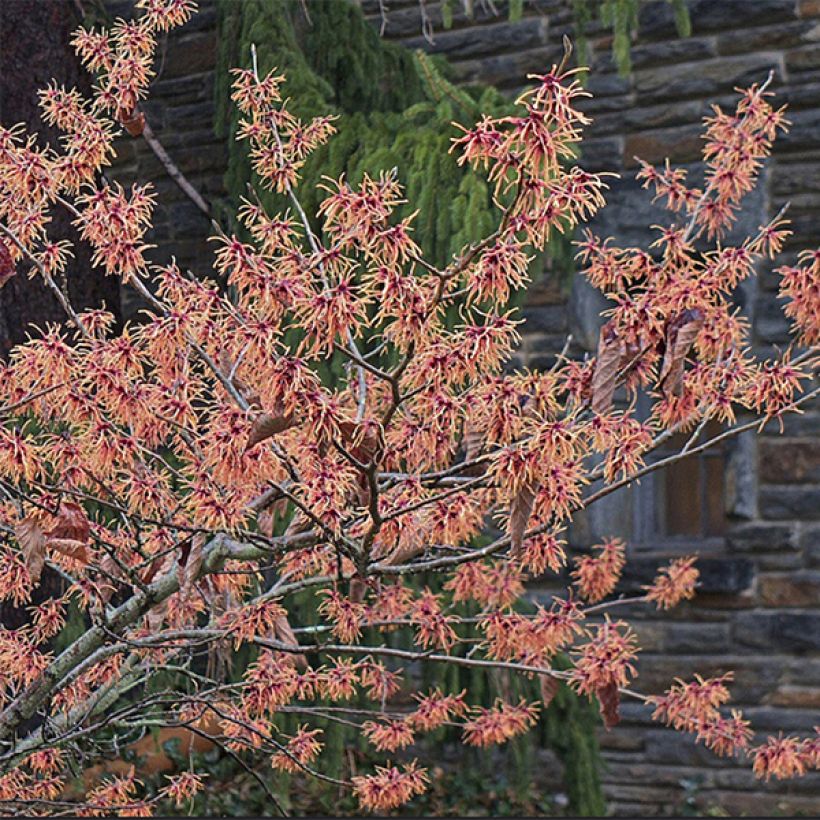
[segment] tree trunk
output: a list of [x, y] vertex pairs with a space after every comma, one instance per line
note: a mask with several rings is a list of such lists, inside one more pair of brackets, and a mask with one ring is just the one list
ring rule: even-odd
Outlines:
[[[37, 92], [53, 79], [69, 88], [76, 87], [85, 92], [90, 89], [91, 77], [84, 71], [70, 44], [72, 33], [80, 23], [78, 7], [72, 0], [0, 0], [0, 123], [7, 127], [22, 122], [29, 132], [39, 134], [39, 142], [57, 146], [58, 131], [44, 125], [40, 118]], [[42, 328], [48, 323], [65, 323], [65, 313], [57, 300], [38, 276], [30, 280], [26, 274], [30, 266], [21, 261], [18, 265], [18, 273], [0, 291], [0, 358], [6, 359], [10, 349], [35, 331], [32, 324]], [[89, 248], [79, 242], [68, 211], [59, 207], [53, 211], [49, 231], [51, 240], [70, 239], [74, 245], [74, 258], [69, 261], [67, 272], [69, 296], [76, 310], [104, 306], [120, 320], [119, 280], [91, 267]]]
[[[53, 79], [69, 88], [76, 87], [86, 93], [90, 90], [91, 78], [83, 69], [70, 44], [72, 33], [81, 21], [73, 0], [0, 0], [0, 123], [6, 127], [22, 122], [29, 133], [39, 133], [38, 143], [58, 146], [58, 131], [45, 125], [40, 118], [37, 92]], [[38, 275], [30, 279], [27, 274], [30, 266], [21, 260], [17, 265], [17, 274], [0, 289], [0, 360], [6, 359], [13, 346], [24, 341], [48, 323], [66, 324], [65, 311]], [[71, 302], [77, 310], [104, 306], [120, 320], [119, 280], [91, 267], [89, 247], [80, 241], [69, 212], [61, 207], [52, 212], [49, 235], [52, 240], [68, 239], [72, 242], [74, 258], [70, 260], [66, 271]], [[36, 604], [63, 593], [64, 581], [47, 566], [31, 601]], [[7, 601], [0, 603], [0, 623], [4, 628], [17, 629], [29, 620], [29, 613]]]

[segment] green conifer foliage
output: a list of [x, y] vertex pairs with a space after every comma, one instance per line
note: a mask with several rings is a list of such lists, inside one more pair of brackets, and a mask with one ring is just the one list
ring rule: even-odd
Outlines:
[[[445, 62], [384, 42], [349, 0], [327, 0], [311, 6], [309, 22], [299, 0], [220, 0], [220, 58], [217, 85], [217, 131], [222, 137], [233, 138], [239, 118], [230, 103], [230, 67], [250, 64], [250, 45], [256, 44], [261, 73], [275, 68], [287, 77], [285, 88], [293, 113], [304, 117], [336, 113], [339, 134], [310, 157], [302, 173], [299, 195], [309, 215], [313, 213], [322, 193], [316, 188], [323, 176], [337, 177], [343, 173], [356, 184], [365, 172], [372, 174], [395, 167], [407, 191], [408, 204], [396, 214], [400, 219], [419, 207], [414, 237], [435, 262], [444, 266], [466, 243], [480, 239], [499, 214], [485, 180], [470, 170], [458, 167], [449, 150], [451, 137], [457, 133], [453, 121], [472, 125], [479, 111], [494, 115], [511, 110], [511, 104], [492, 87], [457, 88], [445, 78]], [[247, 184], [253, 180], [245, 149], [231, 139], [222, 218], [233, 212], [240, 197], [247, 196]], [[263, 202], [272, 212], [287, 206], [283, 198], [257, 188]], [[543, 265], [543, 259], [534, 261], [532, 273], [537, 276]]]

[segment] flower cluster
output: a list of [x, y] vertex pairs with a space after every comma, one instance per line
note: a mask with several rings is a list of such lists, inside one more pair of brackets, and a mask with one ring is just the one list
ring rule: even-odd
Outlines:
[[600, 553], [596, 556], [584, 556], [576, 561], [576, 568], [572, 574], [578, 588], [579, 594], [586, 600], [592, 603], [602, 600], [614, 590], [626, 561], [625, 552], [625, 543], [620, 539], [613, 538], [607, 540], [598, 549]]
[[696, 559], [693, 557], [674, 559], [667, 567], [662, 568], [652, 585], [647, 587], [647, 599], [656, 603], [659, 609], [668, 609], [674, 607], [683, 600], [694, 598], [699, 572], [695, 565]]
[[538, 711], [538, 704], [528, 704], [524, 701], [514, 704], [498, 701], [492, 708], [476, 708], [476, 715], [464, 724], [464, 739], [467, 744], [477, 746], [485, 746], [504, 743], [527, 730], [536, 722]]
[[377, 767], [374, 775], [357, 776], [352, 779], [354, 791], [364, 809], [375, 812], [381, 812], [393, 809], [409, 801], [412, 797], [425, 791], [427, 779], [426, 772], [413, 762], [402, 767]]
[[662, 696], [654, 696], [647, 700], [656, 707], [652, 718], [665, 722], [682, 731], [695, 732], [698, 738], [719, 755], [734, 755], [748, 747], [752, 732], [739, 711], [733, 710], [729, 718], [721, 714], [719, 707], [728, 701], [729, 693], [726, 684], [733, 678], [730, 672], [720, 677], [705, 680], [697, 674], [694, 682], [686, 683], [679, 680]]

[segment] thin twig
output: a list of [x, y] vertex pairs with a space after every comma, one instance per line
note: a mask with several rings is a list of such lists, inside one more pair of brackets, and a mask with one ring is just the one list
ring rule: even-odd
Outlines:
[[144, 124], [142, 135], [144, 139], [171, 178], [183, 192], [205, 216], [211, 217], [211, 208], [201, 195], [187, 179], [170, 157], [165, 149], [155, 135], [147, 119]]

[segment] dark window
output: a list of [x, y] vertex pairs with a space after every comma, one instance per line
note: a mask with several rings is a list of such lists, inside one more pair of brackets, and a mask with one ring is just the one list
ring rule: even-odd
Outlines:
[[[661, 493], [662, 497], [661, 534], [671, 536], [709, 537], [723, 535], [725, 528], [724, 499], [724, 452], [719, 444], [700, 453], [687, 457], [662, 469]], [[659, 457], [664, 457], [681, 449], [687, 442], [691, 434], [672, 436], [667, 447], [660, 450]], [[720, 432], [721, 428], [718, 423], [708, 423], [699, 441], [707, 440]]]
[[[724, 483], [726, 452], [721, 443], [702, 452], [687, 456], [646, 476], [637, 489], [635, 501], [635, 527], [638, 540], [646, 542], [662, 539], [703, 539], [723, 536], [726, 527]], [[649, 457], [648, 463], [659, 461], [682, 449], [691, 436], [691, 433], [675, 435]], [[697, 445], [720, 433], [723, 428], [717, 421], [710, 421], [700, 435]]]

